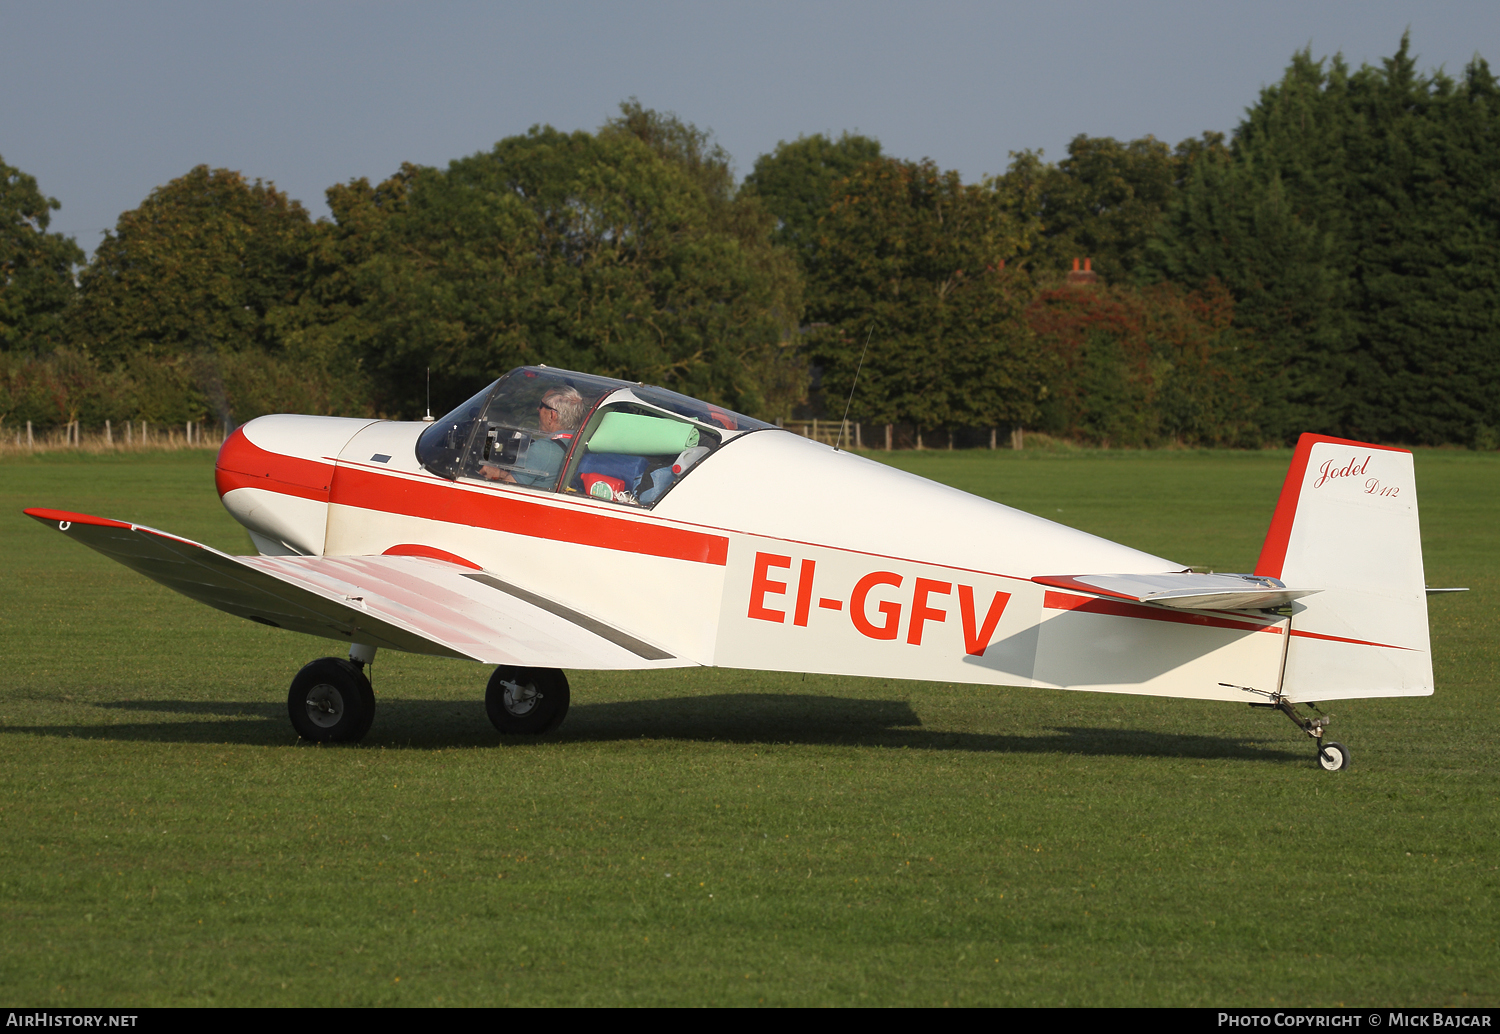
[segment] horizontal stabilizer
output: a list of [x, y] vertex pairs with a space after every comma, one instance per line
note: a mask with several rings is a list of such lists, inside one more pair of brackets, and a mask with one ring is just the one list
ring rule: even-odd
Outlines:
[[1156, 574], [1102, 574], [1038, 576], [1031, 580], [1042, 585], [1144, 603], [1152, 603], [1180, 609], [1234, 610], [1278, 608], [1297, 599], [1321, 591], [1315, 588], [1289, 589], [1276, 578], [1237, 574], [1208, 574], [1183, 572]]
[[42, 509], [27, 509], [25, 513], [159, 583], [220, 610], [272, 626], [338, 640], [412, 652], [531, 667], [615, 669], [670, 667], [695, 664], [615, 627], [480, 570], [444, 560], [416, 556], [288, 557], [237, 557], [155, 529], [92, 516]]

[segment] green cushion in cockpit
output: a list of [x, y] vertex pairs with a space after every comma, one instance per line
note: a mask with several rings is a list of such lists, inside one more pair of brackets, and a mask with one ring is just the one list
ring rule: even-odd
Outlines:
[[655, 455], [674, 455], [699, 443], [699, 429], [685, 422], [646, 415], [618, 412], [608, 412], [588, 442], [589, 452], [648, 456]]

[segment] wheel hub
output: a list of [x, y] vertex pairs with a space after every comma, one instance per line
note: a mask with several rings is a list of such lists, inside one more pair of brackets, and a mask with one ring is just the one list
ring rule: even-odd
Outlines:
[[344, 715], [345, 706], [342, 694], [333, 686], [326, 684], [320, 684], [309, 691], [306, 698], [306, 706], [309, 719], [320, 728], [331, 728], [337, 724]]
[[522, 684], [512, 681], [507, 681], [503, 684], [503, 706], [508, 713], [516, 717], [523, 717], [532, 711], [542, 699], [542, 695], [532, 683]]

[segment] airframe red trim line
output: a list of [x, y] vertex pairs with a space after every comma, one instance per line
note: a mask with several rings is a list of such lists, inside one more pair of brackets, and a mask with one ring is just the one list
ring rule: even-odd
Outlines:
[[567, 506], [526, 501], [508, 493], [461, 489], [447, 482], [433, 483], [340, 466], [334, 475], [330, 503], [502, 531], [515, 534], [720, 566], [727, 565], [728, 538], [655, 523], [577, 510]]
[[1253, 573], [1280, 579], [1312, 448], [1317, 444], [1326, 443], [1380, 451], [1405, 452], [1410, 450], [1308, 433], [1304, 433], [1299, 438], [1290, 467], [1285, 478], [1264, 544]]
[[[1029, 583], [1029, 577], [962, 566], [737, 529], [716, 527], [672, 518], [656, 518], [672, 524], [649, 524], [610, 512], [592, 513], [572, 509], [566, 497], [552, 496], [558, 503], [535, 503], [501, 491], [459, 490], [465, 501], [456, 508], [461, 511], [491, 510], [495, 513], [530, 510], [541, 511], [533, 520], [508, 524], [485, 520], [461, 519], [450, 512], [450, 495], [457, 486], [444, 479], [401, 476], [395, 473], [340, 461], [329, 501], [334, 503], [559, 540], [726, 566], [729, 534], [862, 556]], [[687, 552], [632, 548], [628, 543], [647, 532], [656, 532], [655, 537], [697, 543]], [[547, 527], [554, 521], [563, 527], [577, 523], [591, 525], [593, 533], [586, 538], [536, 529]], [[616, 538], [610, 534], [623, 524], [635, 530], [631, 535]], [[393, 502], [398, 493], [404, 501]], [[1090, 586], [1085, 591], [1100, 592]]]
[[1301, 630], [1293, 628], [1292, 633], [1293, 638], [1307, 638], [1344, 643], [1410, 651], [1414, 648], [1330, 635]]
[[[724, 566], [727, 562], [727, 529], [692, 531], [679, 525], [651, 524], [610, 515], [581, 512], [568, 507], [526, 502], [509, 495], [461, 491], [450, 497], [454, 486], [450, 482], [426, 483], [383, 472], [280, 455], [257, 447], [238, 428], [222, 446], [215, 475], [220, 496], [238, 488], [253, 487], [320, 501], [330, 501], [374, 510], [490, 528], [532, 536]], [[1312, 447], [1323, 442], [1382, 451], [1404, 452], [1408, 450], [1306, 433], [1300, 438], [1254, 573], [1279, 579]], [[1024, 577], [961, 567], [741, 531], [755, 537], [853, 553], [1023, 581]], [[1080, 583], [1069, 587], [1099, 595], [1130, 597]]]

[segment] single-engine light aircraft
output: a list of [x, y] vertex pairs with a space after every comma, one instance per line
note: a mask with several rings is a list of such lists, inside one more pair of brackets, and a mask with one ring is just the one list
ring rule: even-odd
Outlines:
[[248, 530], [259, 556], [233, 556], [159, 530], [117, 520], [40, 508], [25, 513], [175, 590], [235, 616], [349, 643], [348, 656], [313, 660], [292, 679], [288, 703], [292, 726], [308, 741], [360, 741], [371, 725], [376, 704], [364, 667], [384, 648], [498, 664], [487, 685], [486, 711], [501, 733], [546, 733], [561, 724], [571, 699], [564, 670], [718, 666], [1237, 701], [1280, 710], [1313, 739], [1323, 769], [1345, 768], [1350, 752], [1323, 737], [1328, 718], [1305, 716], [1298, 706], [1347, 698], [1431, 695], [1433, 683], [1412, 454], [1403, 450], [1313, 435], [1301, 436], [1253, 574], [1208, 574], [892, 468], [666, 389], [543, 367], [516, 368], [438, 421], [411, 422], [286, 415], [259, 417], [231, 433], [218, 453], [215, 481], [224, 506]]

